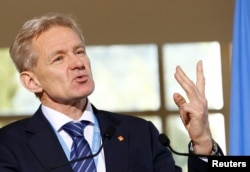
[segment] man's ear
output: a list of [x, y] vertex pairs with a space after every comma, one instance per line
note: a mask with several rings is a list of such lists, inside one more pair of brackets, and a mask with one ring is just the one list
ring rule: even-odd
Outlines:
[[33, 72], [27, 71], [23, 71], [22, 73], [21, 71], [20, 78], [21, 82], [24, 87], [28, 90], [34, 93], [37, 93], [42, 92], [43, 89], [42, 88], [39, 82]]

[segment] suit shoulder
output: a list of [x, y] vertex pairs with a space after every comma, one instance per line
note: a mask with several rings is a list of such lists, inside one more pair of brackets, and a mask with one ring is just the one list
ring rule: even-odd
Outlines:
[[111, 117], [119, 119], [123, 121], [130, 121], [141, 122], [145, 123], [143, 122], [149, 122], [149, 121], [141, 117], [132, 115], [133, 114], [125, 114], [113, 112], [101, 110], [99, 111], [103, 111], [101, 112], [106, 114], [104, 115], [107, 115]]
[[7, 133], [11, 134], [12, 132], [12, 134], [17, 133], [24, 132], [25, 129], [29, 120], [30, 120], [30, 117], [26, 117], [28, 118], [21, 119], [10, 123], [6, 125], [1, 128], [0, 129], [0, 136], [3, 135], [7, 134]]
[[151, 128], [156, 128], [154, 124], [150, 121], [143, 118], [142, 117], [134, 116], [130, 114], [114, 113], [116, 112], [103, 111], [102, 109], [102, 115], [107, 116], [102, 118], [104, 118], [113, 119], [110, 121], [117, 121], [118, 124], [119, 122], [119, 126], [123, 128], [137, 129], [138, 130], [139, 128], [143, 129], [148, 128], [153, 129]]

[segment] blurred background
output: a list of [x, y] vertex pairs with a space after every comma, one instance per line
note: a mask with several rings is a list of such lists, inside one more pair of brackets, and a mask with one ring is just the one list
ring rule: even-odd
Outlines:
[[[19, 119], [30, 116], [39, 107], [39, 102], [32, 93], [28, 92], [21, 86], [18, 75], [8, 53], [9, 47], [21, 26], [26, 20], [50, 11], [73, 14], [79, 22], [86, 40], [88, 54], [91, 60], [96, 87], [95, 92], [89, 97], [92, 103], [98, 108], [142, 117], [153, 122], [160, 131], [167, 134], [170, 138], [172, 147], [180, 152], [188, 152], [187, 144], [190, 141], [179, 117], [178, 110], [173, 101], [172, 97], [174, 92], [184, 93], [174, 78], [175, 66], [180, 65], [191, 79], [196, 81], [196, 64], [199, 59], [203, 61], [206, 79], [206, 93], [209, 109], [209, 118], [214, 138], [220, 145], [224, 152], [228, 155], [229, 139], [229, 121], [231, 53], [233, 30], [233, 24], [235, 0], [214, 0], [204, 1], [190, 0], [186, 1], [174, 0], [146, 0], [142, 1], [136, 0], [117, 1], [113, 0], [99, 1], [76, 0], [72, 1], [64, 0], [42, 1], [26, 0], [18, 1], [2, 0], [0, 7], [0, 83], [0, 127]], [[186, 169], [186, 158], [174, 155], [178, 165]]]

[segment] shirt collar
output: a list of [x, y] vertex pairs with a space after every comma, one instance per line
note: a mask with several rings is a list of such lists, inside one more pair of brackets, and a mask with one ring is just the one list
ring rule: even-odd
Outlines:
[[87, 100], [87, 105], [81, 116], [79, 120], [74, 120], [69, 117], [66, 115], [51, 108], [47, 106], [43, 105], [41, 106], [43, 114], [54, 128], [57, 131], [59, 131], [63, 125], [71, 121], [75, 121], [74, 122], [83, 120], [90, 121], [92, 125], [95, 125], [95, 117], [93, 111], [93, 109], [90, 102], [88, 101]]

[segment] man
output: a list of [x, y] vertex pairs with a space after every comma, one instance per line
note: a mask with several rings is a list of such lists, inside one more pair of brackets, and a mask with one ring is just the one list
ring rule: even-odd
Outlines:
[[[99, 110], [89, 102], [88, 97], [94, 90], [94, 81], [92, 75], [89, 58], [86, 52], [84, 38], [74, 19], [70, 16], [58, 13], [49, 13], [30, 20], [25, 23], [15, 39], [10, 49], [11, 56], [20, 74], [20, 79], [23, 86], [36, 95], [41, 100], [41, 105], [31, 118], [18, 121], [0, 129], [0, 172], [7, 172], [42, 172], [46, 171], [61, 172], [72, 172], [77, 164], [85, 163], [88, 159], [90, 165], [77, 171], [84, 171], [93, 166], [93, 171], [104, 172], [167, 172], [181, 171], [180, 167], [176, 166], [171, 152], [162, 145], [158, 139], [159, 132], [151, 122], [135, 117]], [[176, 69], [175, 77], [186, 93], [189, 99], [189, 103], [178, 93], [174, 94], [174, 100], [180, 110], [180, 115], [192, 141], [189, 146], [192, 154], [213, 155], [222, 153], [212, 138], [208, 120], [207, 101], [205, 97], [205, 84], [202, 63], [197, 62], [197, 81], [196, 85], [188, 78], [179, 66]], [[91, 158], [91, 154], [77, 156], [78, 146], [83, 143], [74, 140], [76, 136], [71, 136], [67, 124], [71, 122], [78, 127], [83, 121], [87, 121], [87, 126], [79, 131], [84, 134], [92, 153], [97, 155]], [[206, 171], [206, 158], [190, 157], [188, 163], [189, 171]], [[112, 126], [112, 130], [107, 133], [106, 129]], [[99, 154], [98, 150], [104, 144], [103, 148]], [[68, 162], [75, 159], [77, 162]], [[86, 156], [90, 157], [79, 159]]]

